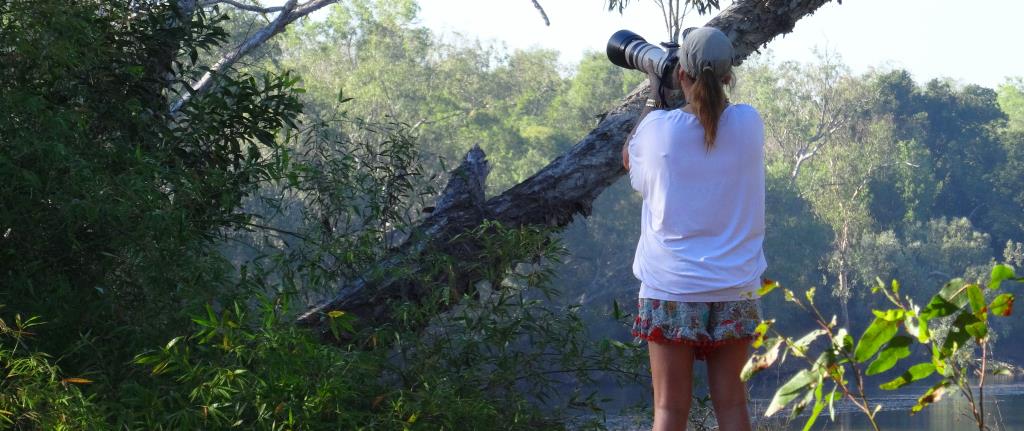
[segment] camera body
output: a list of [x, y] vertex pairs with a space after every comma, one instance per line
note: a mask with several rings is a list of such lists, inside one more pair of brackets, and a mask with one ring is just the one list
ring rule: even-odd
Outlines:
[[620, 30], [612, 35], [607, 43], [606, 54], [612, 63], [623, 68], [640, 70], [647, 73], [653, 73], [661, 78], [662, 86], [667, 90], [679, 90], [679, 82], [673, 74], [674, 69], [678, 63], [678, 59], [676, 55], [679, 45], [675, 43], [662, 43], [661, 47], [649, 43], [643, 38], [635, 33], [628, 30]]

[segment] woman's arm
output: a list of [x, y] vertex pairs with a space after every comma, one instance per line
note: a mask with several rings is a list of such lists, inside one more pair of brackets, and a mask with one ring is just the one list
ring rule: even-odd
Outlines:
[[648, 73], [649, 87], [651, 92], [634, 126], [628, 135], [623, 145], [622, 151], [623, 165], [626, 171], [630, 171], [629, 156], [629, 143], [633, 138], [637, 128], [648, 114], [653, 110], [657, 109], [661, 109], [662, 91], [661, 79], [656, 73]]
[[636, 123], [627, 136], [627, 138], [624, 142], [622, 149], [623, 166], [627, 172], [630, 168], [629, 163], [629, 143], [633, 138], [637, 128], [639, 125], [648, 114], [656, 108], [652, 106], [648, 106], [651, 104], [646, 104], [640, 114]]

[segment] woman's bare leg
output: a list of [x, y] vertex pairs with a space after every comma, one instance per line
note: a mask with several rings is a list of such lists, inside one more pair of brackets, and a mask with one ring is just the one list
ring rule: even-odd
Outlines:
[[654, 399], [654, 418], [653, 431], [676, 431], [685, 430], [689, 413], [692, 393], [692, 373], [694, 354], [692, 347], [680, 344], [661, 344], [654, 342], [648, 342]]
[[749, 356], [749, 341], [725, 344], [714, 349], [708, 354], [707, 365], [711, 398], [720, 431], [749, 431], [751, 427], [747, 407], [746, 388], [739, 375]]

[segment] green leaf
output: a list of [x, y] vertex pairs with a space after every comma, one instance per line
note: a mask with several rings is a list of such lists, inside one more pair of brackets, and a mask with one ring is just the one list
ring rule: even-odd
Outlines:
[[762, 284], [760, 288], [757, 292], [758, 296], [763, 296], [769, 293], [778, 287], [779, 287], [779, 283], [775, 281], [764, 278], [762, 280]]
[[998, 376], [1011, 376], [1013, 375], [1012, 371], [1005, 367], [999, 367], [991, 371], [991, 375]]
[[834, 338], [833, 339], [833, 347], [836, 351], [837, 356], [841, 352], [852, 352], [854, 344], [853, 337], [848, 334], [846, 328], [838, 329]]
[[749, 380], [753, 375], [769, 367], [777, 360], [783, 341], [781, 337], [777, 337], [768, 340], [765, 353], [760, 355], [756, 354], [752, 355], [741, 371], [741, 379], [745, 381]]
[[826, 330], [818, 329], [810, 332], [791, 344], [789, 351], [798, 357], [805, 357], [809, 346], [813, 341], [822, 335], [826, 334]]
[[940, 296], [957, 308], [962, 307], [967, 304], [968, 299], [964, 293], [966, 289], [964, 281], [960, 278], [956, 278], [946, 283], [940, 291], [938, 295]]
[[[942, 357], [947, 358], [954, 352], [964, 346], [970, 337], [975, 336], [970, 331], [978, 332], [980, 328], [973, 325], [981, 321], [971, 313], [961, 312], [954, 321], [951, 329], [948, 333], [943, 343], [942, 350]], [[969, 331], [969, 327], [975, 327]]]
[[761, 347], [764, 341], [764, 337], [768, 330], [774, 322], [774, 319], [771, 320], [761, 321], [755, 329], [755, 338], [752, 343], [752, 347], [756, 349]]
[[931, 344], [932, 355], [931, 356], [931, 360], [936, 369], [936, 372], [942, 375], [946, 376], [946, 362], [941, 349], [935, 344]]
[[792, 302], [799, 305], [803, 305], [793, 292], [789, 289], [783, 289], [784, 295], [784, 299], [789, 302]]
[[145, 68], [141, 65], [130, 65], [125, 68], [126, 72], [136, 77], [141, 77], [144, 73]]
[[172, 348], [185, 337], [181, 336], [178, 336], [173, 338], [166, 344], [164, 349], [166, 350], [170, 350]]
[[972, 337], [979, 342], [987, 336], [988, 331], [988, 327], [986, 321], [979, 321], [966, 325], [965, 329], [968, 334]]
[[913, 339], [909, 337], [900, 335], [893, 338], [878, 356], [878, 358], [870, 364], [866, 371], [866, 375], [875, 375], [887, 371], [896, 365], [898, 360], [905, 358], [910, 355], [910, 349]]
[[991, 272], [988, 288], [992, 289], [996, 289], [1000, 288], [1001, 282], [1008, 279], [1016, 278], [1013, 267], [1003, 264], [999, 264], [994, 266]]
[[1011, 293], [1004, 293], [995, 297], [990, 304], [989, 308], [994, 315], [1006, 317], [1011, 315], [1015, 296]]
[[877, 317], [885, 320], [892, 321], [898, 321], [903, 319], [905, 313], [904, 310], [898, 309], [889, 309], [884, 312], [877, 310], [872, 310], [872, 313]]
[[920, 343], [927, 343], [930, 339], [930, 333], [928, 320], [918, 315], [918, 332], [917, 336]]
[[960, 309], [958, 306], [950, 302], [940, 294], [936, 294], [931, 300], [920, 314], [921, 318], [927, 321], [936, 318], [945, 317], [951, 315]]
[[929, 376], [935, 372], [935, 365], [931, 363], [920, 363], [911, 367], [901, 375], [895, 379], [881, 385], [880, 388], [884, 390], [892, 390], [900, 388], [915, 381], [920, 380]]
[[792, 420], [799, 416], [804, 410], [814, 399], [814, 390], [807, 390], [802, 398], [798, 402], [793, 405], [789, 418]]
[[816, 376], [812, 371], [804, 369], [799, 372], [776, 391], [770, 404], [765, 413], [766, 418], [771, 416], [783, 408], [799, 395], [800, 392], [806, 388], [816, 380]]
[[823, 385], [819, 384], [815, 388], [814, 392], [815, 400], [814, 408], [804, 426], [803, 431], [809, 431], [813, 426], [822, 411], [827, 404], [822, 398], [822, 389]]
[[865, 331], [858, 342], [854, 354], [855, 362], [864, 362], [875, 354], [883, 345], [891, 340], [896, 333], [898, 328], [898, 322], [876, 317], [872, 323]]
[[986, 310], [984, 294], [983, 294], [979, 285], [971, 284], [966, 287], [966, 291], [972, 311], [976, 315], [980, 316], [984, 314]]
[[909, 335], [915, 338], [920, 338], [920, 320], [918, 316], [911, 312], [907, 312], [904, 316], [903, 321], [903, 325]]
[[830, 394], [827, 398], [830, 415], [830, 420], [835, 421], [835, 415], [834, 402], [842, 398], [842, 393], [838, 392], [834, 387]]

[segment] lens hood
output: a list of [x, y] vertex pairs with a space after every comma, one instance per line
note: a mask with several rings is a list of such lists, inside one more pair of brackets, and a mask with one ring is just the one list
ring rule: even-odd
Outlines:
[[636, 69], [636, 67], [628, 62], [626, 57], [625, 50], [631, 43], [637, 41], [646, 42], [645, 39], [635, 33], [628, 30], [619, 30], [612, 35], [609, 40], [607, 45], [606, 52], [609, 59], [612, 63], [620, 67], [631, 69]]

